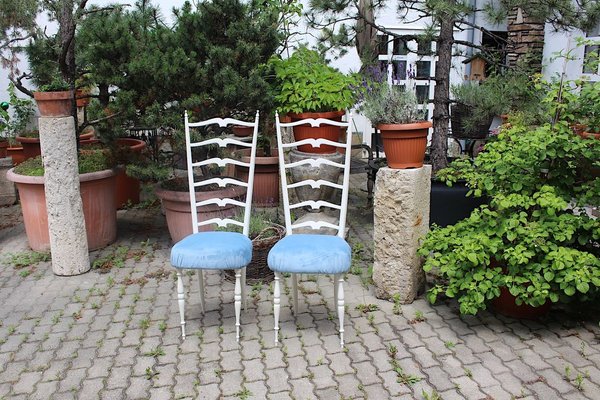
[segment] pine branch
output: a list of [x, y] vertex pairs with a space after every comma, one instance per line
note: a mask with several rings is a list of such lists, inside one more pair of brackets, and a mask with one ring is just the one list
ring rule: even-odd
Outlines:
[[11, 81], [18, 90], [30, 97], [33, 98], [33, 92], [23, 86], [22, 81], [24, 79], [29, 79], [33, 76], [29, 73], [22, 73], [19, 77], [15, 78], [9, 76], [10, 81]]

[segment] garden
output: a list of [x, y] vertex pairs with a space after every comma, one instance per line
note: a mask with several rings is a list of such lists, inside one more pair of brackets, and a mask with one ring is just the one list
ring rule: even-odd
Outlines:
[[[481, 49], [487, 63], [486, 78], [450, 84], [452, 48], [463, 45], [446, 27], [467, 20], [473, 11], [456, 4], [428, 4], [419, 10], [437, 23], [438, 31], [416, 36], [390, 32], [358, 5], [356, 15], [327, 1], [309, 6], [301, 2], [217, 0], [183, 4], [166, 20], [159, 6], [143, 0], [133, 5], [90, 6], [84, 2], [62, 1], [0, 6], [4, 28], [1, 55], [11, 80], [0, 113], [0, 266], [0, 359], [0, 398], [46, 398], [50, 395], [80, 398], [411, 398], [595, 398], [600, 395], [600, 178], [600, 83], [588, 77], [545, 76], [534, 49], [511, 64], [505, 50]], [[281, 162], [308, 155], [342, 163], [346, 155], [329, 144], [357, 136], [350, 158], [368, 166], [350, 177], [346, 228], [351, 261], [341, 280], [346, 282], [345, 331], [340, 349], [338, 333], [338, 280], [320, 274], [282, 275], [280, 344], [273, 343], [273, 296], [280, 296], [279, 280], [267, 266], [267, 253], [287, 236]], [[241, 339], [230, 300], [238, 294], [235, 271], [210, 271], [200, 278], [188, 271], [176, 274], [168, 258], [172, 246], [194, 233], [191, 221], [241, 217], [231, 205], [211, 207], [192, 218], [191, 197], [198, 203], [229, 197], [245, 202], [248, 188], [211, 184], [190, 191], [187, 169], [191, 155], [201, 160], [200, 181], [253, 180], [248, 236], [252, 243], [252, 260], [247, 269], [248, 305], [241, 317]], [[426, 214], [412, 226], [391, 227], [408, 233], [423, 221], [426, 233], [416, 238], [419, 248], [405, 257], [418, 260], [421, 283], [417, 297], [406, 302], [401, 293], [379, 296], [375, 269], [378, 192], [384, 170], [429, 171]], [[409, 69], [397, 80], [395, 63], [382, 61], [373, 49], [380, 45], [375, 33], [366, 38], [365, 23], [408, 48], [427, 39], [436, 43], [436, 76], [420, 77]], [[66, 243], [74, 232], [84, 244], [85, 268], [56, 254], [56, 216], [72, 223], [81, 212], [80, 230], [63, 234]], [[566, 64], [578, 60], [586, 70], [599, 71], [598, 41], [581, 38], [553, 56]], [[184, 112], [191, 125], [216, 117], [242, 121], [242, 125], [196, 129], [192, 141], [224, 140], [230, 144], [186, 151]], [[337, 199], [330, 189], [297, 189], [301, 179], [326, 180], [323, 168], [307, 178], [288, 171], [283, 177], [295, 189], [293, 197], [308, 204]], [[354, 72], [342, 73], [332, 58], [349, 45], [352, 33], [373, 46], [357, 41], [361, 63]], [[325, 28], [316, 46], [297, 33], [305, 19], [314, 29], [336, 19], [356, 22], [334, 32]], [[177, 310], [178, 276], [188, 284], [187, 335], [182, 340]], [[553, 15], [534, 15], [544, 23], [560, 15], [564, 29], [582, 28], [561, 2]], [[305, 144], [289, 152], [278, 146], [278, 124], [292, 124], [283, 136]], [[31, 19], [44, 10], [59, 26], [55, 35], [43, 31]], [[337, 122], [323, 130], [293, 123], [309, 117]], [[306, 207], [293, 211], [293, 220], [317, 215], [333, 227], [330, 213], [318, 214]], [[340, 130], [351, 114], [363, 116], [373, 128], [362, 133], [355, 123]], [[421, 80], [436, 81], [432, 99], [421, 98], [418, 88]], [[233, 165], [211, 167], [202, 163], [219, 157], [234, 160]], [[76, 166], [71, 184], [62, 170], [72, 156]], [[69, 186], [75, 187], [82, 206], [74, 206]], [[258, 142], [256, 156], [243, 144]], [[18, 58], [27, 59], [28, 71], [21, 71]], [[226, 230], [207, 224], [200, 231]], [[313, 140], [326, 140], [319, 148], [310, 146]], [[373, 138], [381, 142], [380, 155]]]

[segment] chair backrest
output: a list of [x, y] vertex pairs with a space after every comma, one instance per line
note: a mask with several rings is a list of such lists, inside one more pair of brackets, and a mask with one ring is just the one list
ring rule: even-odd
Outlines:
[[[322, 118], [314, 119], [310, 118], [283, 124], [276, 112], [276, 126], [279, 155], [280, 173], [282, 184], [282, 193], [286, 230], [287, 235], [293, 234], [294, 229], [309, 227], [314, 230], [325, 227], [337, 230], [337, 236], [344, 237], [348, 198], [351, 157], [352, 134], [351, 132], [352, 114], [346, 114], [345, 122], [335, 121]], [[328, 125], [340, 127], [340, 133], [345, 127], [346, 133], [344, 142], [336, 142], [323, 138], [315, 139], [305, 139], [288, 143], [283, 143], [283, 129], [296, 127], [300, 125], [309, 125], [313, 127]], [[320, 178], [316, 179], [307, 179], [296, 182], [288, 183], [287, 176], [291, 169], [309, 164], [312, 168], [324, 165], [339, 168], [342, 175], [342, 183], [335, 182]], [[314, 148], [323, 145], [328, 145], [344, 151], [343, 163], [324, 158], [322, 154], [312, 154], [314, 157], [292, 162], [286, 162], [286, 153], [297, 146], [309, 144]], [[308, 200], [290, 203], [289, 189], [299, 188], [304, 186], [309, 186], [314, 189], [325, 186], [341, 191], [340, 202], [332, 202], [325, 200]], [[292, 210], [308, 206], [316, 211], [326, 206], [339, 211], [339, 217], [338, 224], [322, 221], [308, 221], [297, 223], [292, 222]]]
[[[242, 233], [248, 237], [249, 232], [254, 175], [258, 130], [259, 114], [258, 110], [253, 123], [230, 118], [215, 118], [198, 122], [190, 122], [186, 110], [185, 115], [185, 130], [187, 165], [190, 202], [192, 213], [193, 233], [198, 233], [198, 227], [215, 224], [221, 227], [226, 227], [230, 224], [242, 227]], [[246, 187], [245, 201], [240, 201], [240, 196], [228, 197], [216, 197], [196, 202], [195, 188], [216, 184], [221, 188], [232, 186]], [[225, 167], [229, 165], [238, 166], [249, 168], [248, 181], [244, 181], [228, 177], [215, 177], [207, 179], [194, 173], [199, 169], [206, 168], [212, 166]], [[250, 162], [244, 162], [226, 155], [194, 160], [194, 150], [204, 155], [214, 153], [215, 146], [222, 148], [233, 146], [250, 149]], [[221, 208], [232, 205], [244, 211], [233, 213], [243, 218], [242, 222], [227, 216], [216, 217], [198, 222], [198, 212], [201, 207], [211, 206]], [[250, 141], [233, 137], [230, 130], [224, 129], [234, 125], [253, 127], [253, 133]], [[203, 131], [199, 141], [192, 142], [191, 128], [197, 128]]]

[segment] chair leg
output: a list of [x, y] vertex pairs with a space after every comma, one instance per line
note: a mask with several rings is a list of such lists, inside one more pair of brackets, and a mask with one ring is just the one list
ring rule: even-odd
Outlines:
[[247, 297], [246, 276], [246, 268], [245, 266], [242, 270], [241, 281], [241, 287], [242, 299], [244, 311], [247, 311]]
[[280, 307], [280, 275], [277, 271], [274, 274], [274, 325], [275, 343], [278, 344], [279, 319]]
[[181, 270], [177, 269], [177, 294], [180, 316], [180, 321], [182, 333], [182, 337], [185, 341], [185, 317], [184, 319], [185, 299], [184, 288]]
[[337, 303], [337, 310], [339, 321], [340, 343], [341, 347], [344, 348], [344, 314], [345, 308], [344, 293], [343, 282], [344, 284], [344, 279], [342, 275], [338, 275], [338, 291], [336, 299]]
[[240, 320], [241, 308], [242, 296], [241, 281], [242, 269], [236, 269], [235, 272], [236, 281], [235, 279], [234, 299], [236, 322], [236, 339], [239, 343], [240, 331]]
[[[337, 305], [338, 295], [339, 278], [339, 274], [334, 274], [333, 279], [334, 277], [333, 287], [334, 285], [334, 301], [336, 305]], [[337, 314], [337, 306], [336, 307], [335, 306]]]
[[203, 271], [199, 269], [198, 271], [197, 269], [197, 273], [199, 285], [200, 302], [202, 314], [203, 313], [205, 312], [205, 293], [204, 282]]
[[293, 303], [293, 311], [295, 316], [297, 316], [298, 312], [298, 277], [296, 273], [292, 273], [292, 283]]

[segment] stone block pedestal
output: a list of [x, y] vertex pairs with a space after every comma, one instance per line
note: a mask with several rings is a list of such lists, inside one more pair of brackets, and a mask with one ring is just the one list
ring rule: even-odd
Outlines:
[[431, 182], [431, 166], [427, 165], [417, 169], [398, 169], [382, 168], [378, 171], [375, 189], [374, 204], [374, 255], [373, 278], [376, 287], [375, 291], [377, 298], [390, 299], [398, 293], [401, 303], [411, 303], [424, 287], [425, 278], [420, 257], [416, 254], [421, 238], [428, 232]]

